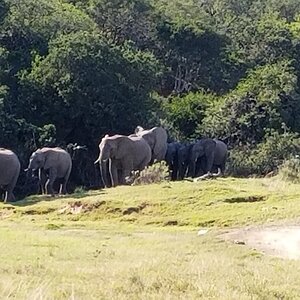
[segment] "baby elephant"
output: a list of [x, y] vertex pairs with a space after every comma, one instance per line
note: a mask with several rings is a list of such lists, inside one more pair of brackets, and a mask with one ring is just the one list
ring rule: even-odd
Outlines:
[[32, 153], [29, 163], [27, 171], [29, 170], [32, 171], [39, 170], [39, 180], [41, 185], [43, 185], [43, 180], [42, 176], [46, 175], [47, 179], [45, 187], [46, 194], [50, 194], [54, 196], [53, 186], [55, 179], [61, 179], [62, 183], [60, 186], [59, 194], [66, 194], [67, 190], [66, 189], [67, 182], [68, 182], [72, 167], [72, 161], [70, 155], [64, 150], [58, 147], [52, 148], [44, 147]]
[[0, 148], [0, 185], [5, 191], [5, 195], [4, 202], [10, 201], [14, 201], [15, 199], [14, 195], [13, 194], [13, 190], [16, 184], [20, 171], [20, 163], [18, 158], [17, 155], [10, 150], [2, 148]]

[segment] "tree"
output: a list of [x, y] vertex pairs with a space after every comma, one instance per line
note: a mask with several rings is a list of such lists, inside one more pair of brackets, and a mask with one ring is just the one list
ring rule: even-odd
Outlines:
[[[151, 54], [134, 50], [128, 45], [122, 47], [111, 45], [97, 33], [80, 32], [61, 36], [50, 43], [48, 56], [36, 58], [30, 73], [24, 73], [22, 81], [24, 100], [27, 106], [31, 105], [28, 110], [23, 111], [25, 117], [35, 121], [40, 125], [46, 122], [54, 124], [57, 130], [57, 139], [66, 143], [75, 142], [96, 147], [100, 138], [106, 133], [130, 133], [136, 125], [147, 118], [151, 110], [150, 92], [155, 86], [159, 69], [157, 62]], [[33, 94], [31, 86], [36, 87]], [[68, 122], [64, 121], [68, 115]]]

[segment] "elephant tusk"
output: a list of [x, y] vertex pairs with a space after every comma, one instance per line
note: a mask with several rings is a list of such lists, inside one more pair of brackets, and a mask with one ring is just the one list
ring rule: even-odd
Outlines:
[[25, 172], [29, 171], [29, 168], [25, 168], [27, 169], [24, 169], [24, 173]]
[[100, 158], [99, 158], [93, 163], [96, 164], [100, 162]]
[[211, 176], [213, 177], [217, 177], [221, 175], [221, 170], [222, 169], [218, 168], [218, 172], [216, 173], [212, 173]]
[[212, 177], [217, 177], [221, 175], [221, 170], [222, 169], [218, 168], [218, 173], [211, 173], [209, 172], [199, 177], [193, 179], [195, 180], [192, 181], [196, 182]]

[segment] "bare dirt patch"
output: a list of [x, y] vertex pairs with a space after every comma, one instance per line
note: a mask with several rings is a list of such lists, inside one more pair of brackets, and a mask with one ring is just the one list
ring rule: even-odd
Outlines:
[[289, 259], [300, 259], [300, 225], [286, 225], [276, 226], [272, 226], [252, 227], [234, 230], [221, 234], [221, 237], [227, 240], [232, 241], [237, 244], [247, 246], [260, 251], [265, 254]]
[[77, 214], [90, 212], [96, 209], [105, 204], [106, 204], [106, 201], [98, 201], [91, 203], [83, 203], [80, 201], [76, 201], [74, 202], [70, 202], [64, 207], [57, 212], [60, 214]]

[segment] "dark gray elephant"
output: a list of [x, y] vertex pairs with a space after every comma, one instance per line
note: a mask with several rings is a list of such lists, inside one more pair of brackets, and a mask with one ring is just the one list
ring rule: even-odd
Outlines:
[[178, 176], [178, 149], [180, 148], [181, 144], [178, 142], [167, 143], [167, 150], [165, 158], [165, 160], [169, 168], [169, 169], [171, 180], [177, 180]]
[[219, 140], [208, 138], [203, 138], [194, 144], [191, 150], [191, 158], [189, 167], [191, 176], [193, 177], [198, 176], [196, 166], [200, 159], [201, 168], [204, 174], [211, 174], [214, 168], [220, 169], [220, 175], [224, 174], [226, 161], [228, 152], [226, 144]]
[[134, 136], [134, 135], [142, 137], [146, 140], [150, 147], [152, 152], [151, 163], [155, 161], [161, 161], [165, 159], [165, 157], [167, 150], [167, 133], [165, 129], [161, 127], [153, 127], [152, 129], [146, 130], [140, 126], [137, 126], [135, 130], [135, 134], [130, 136]]
[[87, 146], [83, 145], [78, 145], [77, 143], [73, 144], [69, 143], [66, 148], [67, 152], [70, 154], [72, 161], [72, 169], [69, 182], [71, 182], [71, 186], [81, 186], [85, 187], [89, 189], [98, 188], [103, 186], [99, 176], [99, 170], [98, 166], [95, 166], [90, 152]]
[[[58, 147], [52, 148], [44, 147], [32, 153], [30, 158], [28, 167], [27, 171], [32, 171], [39, 170], [39, 179], [40, 183], [45, 189], [46, 194], [51, 194], [53, 197], [54, 195], [53, 185], [56, 179], [61, 179], [59, 194], [67, 194], [66, 186], [69, 179], [72, 167], [72, 162], [70, 154], [64, 150]], [[44, 186], [45, 176], [47, 180]]]
[[142, 171], [149, 163], [151, 159], [151, 149], [147, 142], [141, 137], [135, 136], [129, 136], [118, 135], [110, 136], [106, 135], [102, 140], [99, 146], [100, 153], [98, 158], [94, 163], [102, 163], [109, 160], [109, 169], [112, 186], [116, 186], [119, 184], [126, 184], [126, 180], [130, 177], [132, 171]]
[[19, 176], [20, 170], [20, 163], [18, 158], [16, 154], [10, 150], [2, 148], [0, 148], [0, 185], [5, 192], [4, 202], [10, 201], [14, 201], [15, 199], [13, 192], [14, 189]]
[[189, 167], [191, 162], [192, 153], [192, 149], [194, 145], [194, 143], [187, 143], [185, 144], [181, 144], [180, 148], [178, 150], [178, 155], [177, 153], [178, 159], [178, 178], [179, 180], [183, 180], [185, 176], [193, 176], [189, 173], [191, 173], [191, 171]]

